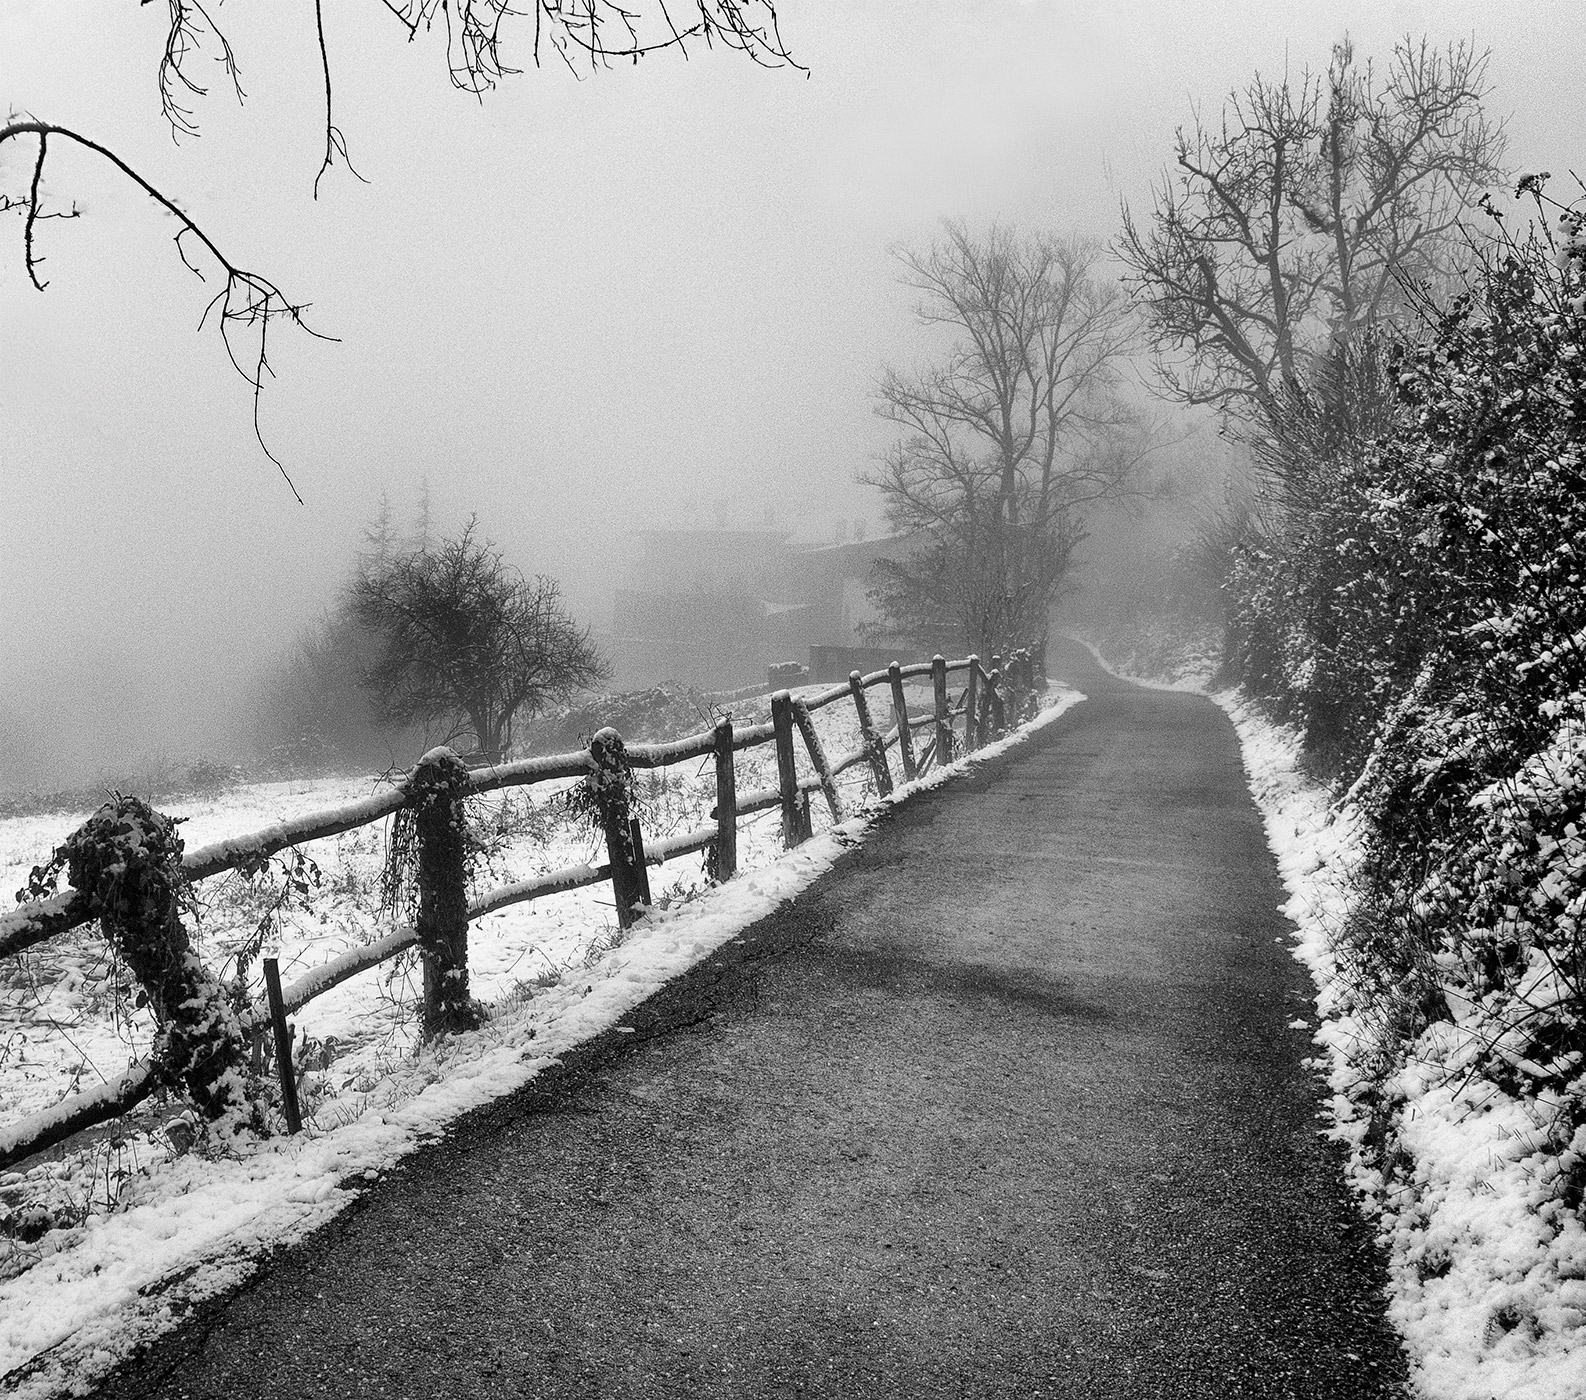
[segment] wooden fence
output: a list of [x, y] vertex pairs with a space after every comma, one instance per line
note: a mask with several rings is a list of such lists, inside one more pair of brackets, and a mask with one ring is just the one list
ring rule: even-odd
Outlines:
[[[985, 668], [977, 658], [897, 665], [800, 698], [784, 690], [771, 695], [771, 722], [737, 727], [725, 716], [710, 729], [668, 742], [627, 745], [613, 728], [597, 732], [586, 751], [532, 758], [469, 770], [449, 748], [434, 749], [389, 791], [182, 853], [179, 878], [189, 884], [238, 868], [255, 871], [281, 850], [343, 833], [408, 809], [414, 818], [419, 890], [417, 921], [321, 964], [290, 986], [280, 987], [274, 960], [265, 960], [266, 998], [241, 1017], [241, 1031], [255, 1044], [271, 1030], [289, 1132], [299, 1130], [285, 1018], [343, 981], [417, 945], [423, 966], [423, 1029], [426, 1037], [472, 1025], [477, 1012], [468, 994], [467, 927], [470, 921], [510, 905], [610, 880], [620, 926], [629, 927], [649, 906], [648, 867], [690, 852], [706, 851], [714, 879], [729, 880], [737, 869], [737, 819], [779, 807], [784, 845], [793, 848], [811, 835], [810, 800], [818, 791], [837, 822], [846, 816], [835, 779], [851, 768], [867, 765], [882, 796], [894, 790], [889, 750], [894, 750], [904, 782], [979, 746], [1024, 715], [1036, 687], [1031, 660], [1023, 652]], [[465, 800], [491, 791], [573, 778], [585, 779], [604, 833], [606, 863], [572, 865], [468, 899], [463, 836]], [[180, 1082], [172, 1067], [153, 1055], [113, 1080], [0, 1129], [0, 1170], [125, 1112], [162, 1085]], [[708, 758], [714, 761], [717, 798], [711, 821], [690, 832], [647, 843], [630, 807], [632, 772]], [[93, 920], [112, 921], [101, 893], [70, 889], [0, 914], [0, 957], [9, 956]], [[861, 737], [859, 748], [835, 758], [826, 755], [811, 716], [846, 699], [855, 706]], [[776, 746], [777, 785], [738, 793], [734, 753], [767, 743]], [[930, 711], [911, 717], [903, 685], [928, 675], [934, 684]], [[146, 982], [145, 991], [162, 1021], [176, 1014], [172, 994]], [[884, 687], [892, 724], [878, 731], [867, 692]], [[804, 745], [813, 777], [798, 776], [795, 734]], [[187, 947], [172, 903], [153, 919], [163, 918]], [[949, 676], [963, 672], [964, 688], [956, 703], [949, 694]], [[113, 916], [126, 939], [126, 909], [118, 906]]]

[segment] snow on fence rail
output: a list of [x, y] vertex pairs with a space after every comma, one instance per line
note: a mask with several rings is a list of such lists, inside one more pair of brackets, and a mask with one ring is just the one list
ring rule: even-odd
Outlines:
[[[423, 1026], [426, 1037], [476, 1024], [477, 1011], [468, 994], [468, 922], [513, 904], [610, 881], [620, 927], [629, 927], [649, 906], [647, 867], [690, 852], [708, 851], [712, 877], [727, 881], [737, 870], [737, 820], [780, 807], [784, 846], [795, 847], [811, 835], [809, 800], [819, 791], [838, 822], [845, 816], [834, 779], [865, 763], [883, 796], [894, 788], [887, 751], [896, 749], [904, 781], [983, 744], [1025, 713], [1036, 679], [1027, 652], [985, 668], [976, 656], [891, 667], [801, 698], [784, 689], [771, 695], [771, 722], [737, 727], [725, 716], [711, 729], [666, 742], [626, 745], [615, 729], [600, 730], [585, 751], [520, 760], [469, 770], [449, 748], [432, 749], [392, 790], [182, 853], [174, 881], [189, 884], [236, 869], [258, 869], [279, 851], [355, 829], [407, 809], [413, 813], [419, 869], [417, 922], [329, 960], [227, 1023], [227, 1033], [252, 1047], [268, 1029], [284, 1044], [286, 1016], [348, 979], [417, 945], [423, 966]], [[583, 777], [605, 836], [607, 862], [576, 864], [467, 899], [463, 832], [465, 800], [488, 791]], [[124, 888], [147, 857], [144, 831], [117, 836], [123, 845], [108, 852], [113, 882], [30, 901], [0, 915], [0, 958], [99, 918], [123, 942], [174, 953], [166, 957], [166, 983], [145, 982], [168, 1058], [173, 1025], [183, 1016], [216, 1018], [212, 1004], [170, 1003], [169, 963], [188, 949], [170, 889], [161, 902], [127, 901]], [[159, 1049], [117, 1078], [0, 1128], [0, 1170], [130, 1110], [156, 1089], [196, 1075], [196, 1068], [164, 1062]], [[709, 824], [647, 845], [630, 805], [633, 770], [658, 768], [713, 756], [717, 799]], [[861, 736], [860, 747], [830, 760], [816, 732], [811, 713], [847, 699], [854, 704]], [[733, 753], [767, 743], [776, 745], [777, 785], [738, 793]], [[933, 707], [922, 719], [909, 715], [903, 682], [927, 676], [933, 678]], [[893, 723], [883, 734], [873, 722], [867, 691], [886, 686]], [[277, 1058], [286, 1106], [295, 1100], [291, 1066]], [[794, 734], [801, 736], [814, 777], [798, 776]], [[948, 675], [966, 673], [960, 703], [949, 700]], [[932, 731], [916, 755], [915, 731]], [[221, 1047], [236, 1058], [243, 1045]], [[169, 822], [151, 811], [150, 823]]]

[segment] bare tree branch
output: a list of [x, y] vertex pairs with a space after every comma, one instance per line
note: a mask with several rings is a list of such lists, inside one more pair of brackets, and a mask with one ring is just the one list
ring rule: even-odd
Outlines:
[[1405, 39], [1396, 48], [1385, 76], [1357, 61], [1348, 39], [1335, 47], [1327, 73], [1274, 84], [1258, 74], [1246, 89], [1229, 95], [1218, 130], [1200, 122], [1177, 136], [1174, 174], [1157, 190], [1149, 224], [1139, 225], [1125, 206], [1117, 252], [1132, 271], [1128, 281], [1150, 324], [1164, 382], [1174, 396], [1244, 416], [1298, 386], [1311, 357], [1373, 322], [1407, 317], [1401, 285], [1446, 276], [1460, 243], [1457, 221], [1483, 189], [1503, 179], [1504, 128], [1485, 117], [1487, 55], [1458, 42], [1443, 50]]
[[0, 126], [0, 143], [31, 136], [38, 137], [39, 151], [27, 200], [11, 202], [7, 207], [25, 209], [25, 261], [35, 286], [44, 289], [35, 272], [40, 260], [33, 245], [34, 224], [39, 217], [40, 188], [50, 137], [69, 141], [103, 158], [180, 223], [174, 239], [181, 260], [200, 280], [209, 281], [199, 263], [189, 256], [186, 240], [195, 240], [225, 275], [224, 283], [206, 307], [199, 324], [200, 330], [214, 311], [223, 345], [232, 365], [252, 389], [254, 430], [262, 451], [277, 468], [300, 504], [302, 499], [285, 468], [266, 445], [259, 416], [259, 404], [266, 374], [273, 375], [267, 356], [269, 326], [282, 317], [319, 339], [335, 339], [312, 330], [302, 319], [308, 304], [291, 302], [271, 280], [234, 264], [187, 213], [112, 151], [97, 142], [58, 125], [28, 120]]
[[325, 37], [323, 17], [323, 0], [315, 0], [314, 7], [318, 48], [325, 98], [325, 149], [322, 163], [314, 179], [313, 188], [314, 198], [318, 197], [320, 180], [331, 167], [334, 158], [339, 155], [350, 172], [363, 183], [367, 183], [351, 162], [344, 136], [333, 120], [332, 83], [329, 56]]
[[[158, 85], [162, 111], [171, 127], [173, 139], [200, 134], [193, 110], [186, 102], [207, 95], [208, 89], [193, 78], [188, 69], [189, 60], [202, 51], [204, 34], [209, 34], [220, 48], [219, 61], [240, 103], [245, 99], [234, 54], [228, 40], [198, 0], [168, 0], [170, 23], [158, 72]], [[140, 0], [140, 4], [148, 4], [151, 0]]]
[[[205, 309], [199, 328], [214, 314], [228, 358], [252, 389], [254, 431], [260, 447], [301, 502], [295, 485], [266, 442], [259, 416], [265, 378], [275, 376], [268, 357], [268, 329], [281, 316], [322, 339], [302, 321], [306, 304], [292, 303], [272, 282], [229, 261], [196, 223], [174, 202], [104, 146], [66, 128], [30, 119], [0, 125], [0, 143], [33, 135], [40, 142], [27, 195], [0, 194], [0, 212], [23, 210], [24, 267], [29, 280], [40, 292], [46, 288], [35, 240], [40, 219], [76, 217], [78, 210], [47, 212], [41, 206], [42, 183], [52, 135], [74, 143], [108, 161], [181, 223], [175, 239], [183, 263], [203, 281], [204, 269], [188, 255], [186, 241], [194, 238], [225, 273], [225, 282]], [[654, 0], [661, 27], [650, 27], [616, 0], [534, 0], [533, 60], [539, 64], [543, 43], [570, 64], [581, 55], [593, 69], [670, 48], [686, 53], [689, 41], [726, 45], [765, 66], [797, 66], [781, 40], [774, 0], [694, 0], [693, 20], [680, 26], [663, 0]], [[381, 0], [413, 38], [439, 21], [445, 26], [450, 77], [457, 87], [480, 96], [513, 70], [501, 60], [501, 31], [504, 21], [524, 15], [507, 0]], [[199, 133], [192, 104], [209, 91], [194, 75], [192, 64], [209, 48], [241, 103], [245, 97], [234, 50], [203, 0], [166, 0], [169, 18], [158, 75], [161, 108], [175, 140]], [[334, 119], [331, 65], [322, 0], [314, 0], [315, 37], [324, 93], [324, 148], [312, 189], [317, 199], [320, 182], [339, 157], [357, 179], [344, 135]]]

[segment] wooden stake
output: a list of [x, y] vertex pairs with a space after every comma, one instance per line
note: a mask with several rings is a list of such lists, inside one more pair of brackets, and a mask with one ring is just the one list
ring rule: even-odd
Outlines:
[[947, 678], [946, 659], [938, 653], [932, 660], [932, 672], [935, 718], [935, 761], [938, 767], [944, 766], [951, 761], [953, 746], [949, 696]]
[[829, 806], [834, 824], [844, 821], [844, 815], [829, 762], [805, 702], [795, 698], [792, 705], [793, 718], [804, 741], [812, 764], [820, 780], [823, 793]]
[[870, 754], [870, 760], [877, 787], [878, 794], [884, 796], [892, 793], [893, 785], [884, 745], [872, 722], [861, 674], [857, 669], [850, 674], [850, 688], [854, 701], [863, 742]]
[[791, 694], [784, 690], [772, 696], [771, 709], [779, 778], [784, 846], [789, 849], [801, 843], [803, 836], [799, 812], [799, 791], [793, 741], [793, 715]]
[[283, 1114], [289, 1134], [295, 1135], [301, 1128], [295, 1071], [292, 1063], [291, 1038], [287, 1025], [277, 959], [272, 956], [262, 960], [274, 1041], [276, 1065], [281, 1089]]
[[905, 781], [911, 783], [917, 776], [917, 768], [914, 755], [912, 737], [903, 686], [900, 663], [895, 661], [887, 667], [895, 720], [898, 730], [898, 748]]
[[648, 865], [645, 853], [640, 822], [637, 817], [629, 817], [630, 843], [634, 856], [635, 866], [643, 907], [648, 908], [653, 904], [648, 877]]
[[992, 678], [976, 663], [975, 672], [979, 678], [979, 696], [975, 719], [976, 748], [984, 746], [990, 740]]
[[737, 852], [736, 833], [737, 807], [735, 772], [733, 752], [733, 725], [730, 717], [724, 716], [716, 723], [714, 747], [716, 786], [716, 809], [717, 833], [715, 845], [715, 879], [725, 882], [736, 873]]
[[972, 653], [968, 659], [969, 664], [965, 698], [965, 726], [964, 745], [966, 753], [974, 751], [979, 746], [978, 699], [977, 681], [980, 669], [978, 656]]

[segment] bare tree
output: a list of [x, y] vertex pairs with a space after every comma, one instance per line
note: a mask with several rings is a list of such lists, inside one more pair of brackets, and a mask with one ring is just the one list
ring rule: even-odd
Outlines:
[[471, 732], [480, 752], [496, 759], [510, 746], [516, 717], [535, 712], [605, 678], [610, 668], [588, 635], [566, 612], [557, 582], [544, 576], [526, 578], [505, 562], [493, 544], [478, 539], [472, 519], [456, 538], [394, 554], [370, 564], [352, 586], [352, 615], [381, 641], [381, 652], [365, 678], [383, 722], [440, 724], [448, 741]]
[[956, 336], [943, 361], [913, 376], [887, 370], [877, 392], [876, 411], [904, 434], [863, 480], [881, 490], [893, 528], [924, 534], [930, 543], [914, 558], [882, 566], [876, 600], [893, 625], [934, 646], [941, 637], [988, 651], [1044, 642], [1047, 611], [1063, 580], [1085, 506], [1118, 493], [1151, 445], [1151, 432], [1115, 391], [1131, 335], [1128, 303], [1115, 283], [1098, 276], [1099, 244], [994, 226], [979, 236], [960, 223], [947, 222], [941, 238], [925, 251], [898, 249], [904, 282], [921, 293], [915, 314], [922, 325], [948, 327]]
[[1178, 129], [1173, 170], [1158, 190], [1148, 223], [1138, 224], [1126, 205], [1117, 249], [1157, 345], [1162, 378], [1175, 397], [1244, 415], [1301, 386], [1308, 355], [1346, 340], [1360, 327], [1407, 314], [1401, 281], [1438, 280], [1451, 270], [1461, 244], [1458, 221], [1486, 188], [1503, 179], [1504, 130], [1485, 116], [1487, 54], [1457, 42], [1442, 50], [1406, 39], [1396, 46], [1384, 73], [1358, 63], [1348, 38], [1334, 48], [1327, 72], [1273, 82], [1257, 74], [1243, 92], [1230, 93], [1217, 128]]

